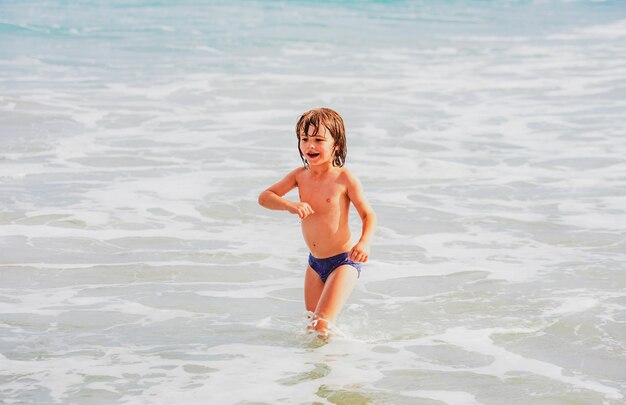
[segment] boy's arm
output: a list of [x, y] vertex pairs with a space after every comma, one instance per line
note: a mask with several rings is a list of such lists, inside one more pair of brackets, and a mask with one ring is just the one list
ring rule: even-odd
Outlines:
[[281, 197], [297, 186], [296, 174], [300, 169], [296, 169], [283, 178], [283, 179], [262, 192], [259, 196], [258, 201], [261, 206], [273, 210], [286, 210], [297, 215], [302, 219], [313, 213], [313, 211], [308, 203], [291, 201]]
[[377, 220], [376, 215], [364, 194], [361, 184], [356, 177], [346, 170], [348, 182], [347, 193], [350, 200], [355, 207], [362, 221], [362, 231], [360, 239], [350, 252], [349, 259], [359, 262], [366, 262], [369, 258], [372, 240]]

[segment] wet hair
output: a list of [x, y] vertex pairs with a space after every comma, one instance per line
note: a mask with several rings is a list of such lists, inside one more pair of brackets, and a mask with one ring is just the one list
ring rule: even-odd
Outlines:
[[[346, 161], [347, 149], [344, 122], [340, 115], [334, 110], [327, 108], [317, 108], [306, 112], [301, 115], [296, 125], [296, 134], [298, 141], [298, 151], [305, 167], [308, 167], [308, 163], [301, 151], [299, 145], [301, 136], [316, 136], [323, 125], [331, 135], [334, 141], [335, 147], [332, 164], [335, 166], [342, 167]], [[309, 135], [309, 130], [312, 126], [314, 129], [313, 135]]]

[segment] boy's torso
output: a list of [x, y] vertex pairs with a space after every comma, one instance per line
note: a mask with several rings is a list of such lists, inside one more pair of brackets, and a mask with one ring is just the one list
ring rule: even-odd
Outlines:
[[323, 174], [315, 174], [304, 168], [296, 177], [300, 200], [309, 204], [314, 212], [302, 221], [302, 229], [305, 240], [313, 256], [320, 258], [333, 256], [351, 249], [351, 237], [348, 222], [348, 216], [350, 201], [347, 194], [347, 183], [343, 174], [346, 169], [342, 168], [335, 168]]

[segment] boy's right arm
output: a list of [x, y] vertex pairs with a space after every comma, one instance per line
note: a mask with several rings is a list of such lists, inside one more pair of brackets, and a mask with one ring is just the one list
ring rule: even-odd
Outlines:
[[258, 201], [260, 205], [266, 208], [274, 210], [286, 210], [293, 214], [297, 214], [301, 220], [308, 216], [314, 212], [307, 202], [296, 202], [285, 199], [282, 196], [297, 186], [296, 173], [301, 169], [299, 168], [291, 172], [283, 179], [262, 192], [259, 196]]

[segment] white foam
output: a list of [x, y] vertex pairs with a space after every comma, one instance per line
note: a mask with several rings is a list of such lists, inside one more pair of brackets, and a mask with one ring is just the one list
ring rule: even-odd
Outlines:
[[600, 25], [595, 25], [573, 30], [571, 33], [557, 34], [549, 36], [548, 39], [561, 40], [599, 39], [606, 40], [614, 40], [621, 39], [626, 37], [626, 19]]
[[573, 297], [569, 298], [564, 298], [560, 299], [561, 303], [558, 307], [545, 311], [544, 315], [548, 316], [563, 315], [568, 315], [576, 313], [583, 312], [587, 311], [595, 307], [599, 304], [598, 300], [593, 298], [587, 297]]
[[550, 363], [525, 357], [514, 353], [494, 344], [490, 336], [495, 333], [533, 333], [533, 329], [505, 329], [499, 328], [477, 329], [469, 329], [461, 327], [447, 329], [444, 334], [430, 337], [429, 340], [441, 340], [463, 348], [469, 351], [494, 357], [494, 362], [486, 366], [471, 369], [477, 372], [482, 372], [505, 379], [509, 373], [514, 373], [518, 371], [524, 371], [568, 384], [600, 393], [611, 399], [622, 399], [623, 396], [618, 389], [605, 385], [584, 377], [565, 375], [563, 368]]
[[246, 283], [244, 286], [239, 283], [213, 283], [214, 286], [225, 287], [232, 287], [227, 289], [195, 291], [197, 295], [221, 298], [242, 298], [246, 299], [261, 298], [265, 298], [270, 297], [271, 292], [287, 288], [301, 287], [302, 278], [282, 278], [278, 280], [264, 280]]
[[477, 401], [474, 395], [465, 392], [459, 391], [424, 390], [400, 390], [396, 393], [406, 396], [417, 398], [428, 398], [437, 401], [441, 401], [449, 405], [483, 405], [483, 403]]

